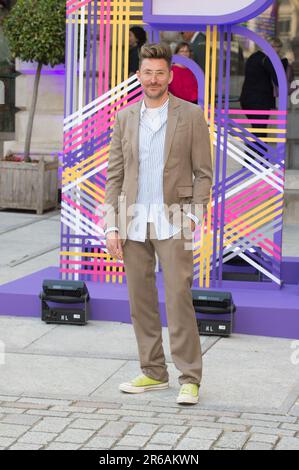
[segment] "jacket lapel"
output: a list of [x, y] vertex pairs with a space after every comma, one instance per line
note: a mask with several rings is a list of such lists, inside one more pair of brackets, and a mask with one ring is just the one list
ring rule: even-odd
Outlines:
[[[164, 153], [164, 164], [165, 166], [169, 156], [172, 143], [174, 137], [178, 119], [180, 103], [172, 94], [169, 94], [169, 103], [167, 124], [165, 140]], [[134, 159], [138, 161], [139, 157], [139, 137], [140, 115], [142, 100], [135, 106], [130, 109], [130, 116], [132, 120], [130, 126], [130, 140], [132, 143], [132, 150]]]
[[140, 111], [142, 103], [142, 99], [136, 106], [132, 107], [130, 116], [131, 120], [130, 127], [130, 140], [132, 144], [132, 151], [134, 159], [138, 161], [139, 157], [139, 137], [140, 115]]
[[174, 137], [178, 119], [179, 113], [179, 108], [180, 104], [178, 100], [172, 95], [170, 93], [169, 97], [169, 101], [168, 116], [166, 132], [164, 151], [164, 165], [166, 165], [169, 156], [172, 143]]

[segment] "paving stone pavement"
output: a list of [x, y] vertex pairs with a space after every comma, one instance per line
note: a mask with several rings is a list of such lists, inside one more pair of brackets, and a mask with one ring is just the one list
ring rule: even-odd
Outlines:
[[[144, 414], [141, 407], [122, 402], [102, 402], [86, 399], [84, 401], [46, 398], [1, 395], [0, 400], [0, 450], [7, 450], [89, 450], [203, 450], [221, 450], [225, 449], [234, 450], [299, 450], [299, 418], [291, 412], [285, 415], [258, 413], [229, 412], [202, 408], [200, 404], [194, 407], [184, 407], [174, 404], [164, 403], [171, 421], [179, 421], [180, 425], [171, 425], [166, 417], [161, 402], [155, 402], [152, 393], [143, 404], [143, 409], [150, 410], [152, 422], [144, 422]], [[64, 410], [62, 415], [57, 413], [58, 408]]]
[[[254, 450], [258, 449], [299, 450], [299, 366], [291, 363], [290, 357], [294, 350], [291, 340], [234, 335], [229, 339], [212, 338], [202, 341], [204, 360], [204, 384], [199, 405], [192, 407], [181, 407], [175, 403], [178, 386], [175, 369], [170, 357], [167, 331], [163, 328], [163, 339], [171, 380], [171, 389], [138, 397], [120, 395], [117, 387], [120, 382], [134, 376], [139, 369], [135, 338], [131, 326], [107, 322], [91, 322], [83, 329], [69, 326], [45, 325], [38, 319], [4, 317], [0, 318], [0, 341], [5, 345], [6, 363], [1, 365], [0, 376], [0, 450], [109, 450], [209, 450]], [[0, 246], [5, 247], [0, 262], [0, 285], [49, 266], [57, 265], [59, 258], [59, 235], [60, 217], [58, 211], [40, 216], [1, 211], [0, 230]], [[297, 256], [299, 247], [298, 225], [284, 226], [283, 255]]]

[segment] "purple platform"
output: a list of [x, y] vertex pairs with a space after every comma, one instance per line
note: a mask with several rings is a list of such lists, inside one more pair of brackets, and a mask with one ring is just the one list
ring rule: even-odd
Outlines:
[[[235, 319], [234, 332], [246, 334], [299, 339], [299, 258], [284, 258], [282, 268], [283, 278], [287, 281], [280, 290], [271, 283], [239, 282], [223, 281], [223, 288], [213, 288], [212, 290], [231, 291], [237, 308]], [[59, 279], [59, 268], [51, 267], [4, 285], [0, 286], [0, 315], [36, 317], [40, 317], [40, 301], [38, 296], [44, 279]], [[91, 298], [91, 320], [115, 321], [127, 323], [131, 323], [129, 308], [127, 288], [126, 284], [102, 284], [90, 282], [86, 282]], [[158, 289], [162, 322], [165, 327], [166, 321], [162, 273], [157, 273], [157, 285]]]

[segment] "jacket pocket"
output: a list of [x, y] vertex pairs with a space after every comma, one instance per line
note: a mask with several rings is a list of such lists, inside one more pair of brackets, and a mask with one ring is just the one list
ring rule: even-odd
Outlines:
[[178, 198], [179, 197], [192, 197], [193, 193], [193, 186], [179, 186], [177, 189]]

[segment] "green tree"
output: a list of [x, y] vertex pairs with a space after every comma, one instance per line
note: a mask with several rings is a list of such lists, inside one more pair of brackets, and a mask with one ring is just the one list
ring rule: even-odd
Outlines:
[[24, 161], [30, 161], [30, 150], [33, 124], [36, 107], [41, 70], [44, 65], [49, 65], [53, 67], [65, 61], [65, 44], [66, 4], [65, 0], [18, 0], [4, 21], [4, 31], [9, 43], [10, 49], [14, 57], [26, 62], [36, 62], [37, 64], [31, 105], [29, 113], [25, 143], [24, 156]]

